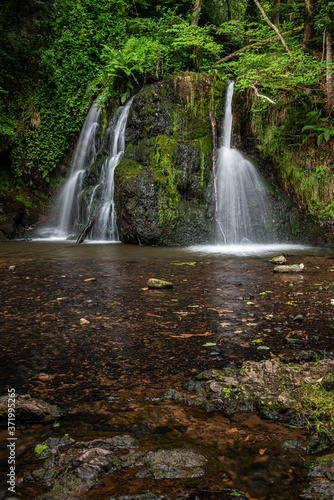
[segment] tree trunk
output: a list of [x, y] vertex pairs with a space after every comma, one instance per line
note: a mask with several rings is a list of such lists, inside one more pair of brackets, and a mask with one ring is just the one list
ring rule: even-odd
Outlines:
[[276, 32], [282, 43], [285, 49], [289, 54], [290, 52], [290, 51], [283, 37], [280, 33], [277, 27], [270, 21], [261, 5], [258, 0], [254, 0], [255, 3], [259, 9], [263, 17], [269, 26]]
[[333, 77], [333, 62], [332, 35], [330, 29], [326, 29], [326, 66], [327, 72], [326, 77], [327, 99], [328, 107], [331, 114], [334, 108], [334, 100]]
[[279, 24], [280, 18], [279, 12], [280, 8], [280, 0], [274, 0], [274, 7], [273, 12], [272, 21], [274, 25]]
[[232, 15], [231, 2], [230, 0], [226, 0], [227, 11], [227, 15], [228, 21], [231, 21], [232, 19]]
[[313, 33], [314, 29], [313, 27], [314, 15], [316, 0], [305, 0], [306, 8], [305, 12], [304, 33], [304, 37], [303, 44], [304, 48], [308, 48], [313, 37]]
[[198, 26], [200, 13], [201, 13], [202, 4], [202, 0], [195, 0], [195, 5], [193, 11], [191, 25], [194, 25]]

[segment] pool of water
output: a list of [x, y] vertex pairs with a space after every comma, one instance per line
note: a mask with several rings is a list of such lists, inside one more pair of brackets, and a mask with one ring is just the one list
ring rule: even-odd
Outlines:
[[[54, 431], [48, 426], [21, 426], [21, 456], [25, 456], [41, 434], [69, 432], [76, 439], [92, 439], [96, 434], [109, 436], [122, 431], [136, 433], [146, 446], [178, 446], [189, 443], [210, 457], [210, 473], [197, 484], [195, 490], [209, 492], [207, 498], [217, 498], [224, 487], [239, 487], [253, 498], [276, 499], [293, 499], [306, 480], [302, 468], [303, 459], [283, 451], [279, 442], [292, 436], [302, 440], [306, 438], [305, 430], [292, 430], [279, 423], [264, 421], [257, 415], [240, 415], [229, 419], [222, 415], [210, 415], [161, 400], [163, 392], [170, 387], [177, 388], [202, 370], [277, 356], [296, 361], [301, 350], [313, 351], [319, 356], [333, 356], [333, 317], [334, 267], [333, 250], [289, 245], [269, 246], [164, 248], [111, 244], [86, 244], [78, 246], [70, 242], [0, 242], [0, 274], [1, 284], [0, 343], [3, 361], [0, 366], [0, 383], [4, 390], [13, 386], [18, 393], [27, 393], [63, 407], [70, 412], [62, 421], [60, 430]], [[107, 490], [94, 489], [91, 498], [104, 498], [108, 495], [158, 490], [179, 499], [177, 491], [193, 491], [190, 483], [178, 481], [158, 486], [130, 477], [126, 485], [123, 479], [107, 481]], [[305, 264], [304, 272], [296, 274], [276, 274], [269, 259], [281, 253], [287, 254], [288, 264]], [[173, 282], [173, 289], [149, 290], [147, 285], [148, 278], [160, 278]], [[21, 498], [34, 498], [35, 492], [22, 485]], [[259, 449], [269, 449], [263, 461]], [[297, 315], [304, 317], [301, 322], [294, 321]], [[6, 449], [1, 456], [5, 462]]]

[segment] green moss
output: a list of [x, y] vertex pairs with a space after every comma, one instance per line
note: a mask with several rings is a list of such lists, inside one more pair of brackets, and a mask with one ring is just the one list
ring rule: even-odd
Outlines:
[[138, 177], [142, 169], [142, 165], [135, 161], [130, 159], [123, 159], [118, 165], [116, 168], [120, 179], [121, 183], [125, 182], [130, 179], [134, 179]]
[[154, 176], [158, 189], [158, 210], [159, 220], [161, 225], [167, 225], [171, 230], [174, 226], [178, 217], [179, 202], [180, 202], [179, 196], [177, 188], [176, 177], [178, 172], [177, 161], [177, 141], [174, 139], [164, 135], [160, 135], [156, 137], [154, 164], [155, 167]]

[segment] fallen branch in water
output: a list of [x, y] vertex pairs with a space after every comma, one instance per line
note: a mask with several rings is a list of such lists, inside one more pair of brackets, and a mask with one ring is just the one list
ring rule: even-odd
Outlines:
[[84, 240], [89, 232], [93, 226], [100, 210], [103, 205], [104, 201], [105, 200], [102, 200], [90, 218], [87, 224], [82, 231], [79, 236], [76, 242], [76, 244], [81, 244]]

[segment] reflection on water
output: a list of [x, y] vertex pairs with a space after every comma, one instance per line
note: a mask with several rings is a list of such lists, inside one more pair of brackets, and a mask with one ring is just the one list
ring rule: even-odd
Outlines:
[[[268, 448], [267, 467], [276, 473], [273, 480], [281, 493], [273, 494], [264, 477], [262, 498], [273, 500], [296, 498], [295, 479], [302, 461], [292, 463], [282, 457], [281, 439], [293, 436], [278, 423], [274, 432], [269, 423], [262, 437], [258, 432], [264, 425], [257, 416], [234, 416], [232, 421], [219, 413], [212, 416], [158, 400], [168, 387], [181, 388], [183, 383], [204, 369], [222, 367], [248, 360], [271, 359], [273, 355], [295, 360], [300, 350], [312, 350], [319, 356], [333, 357], [332, 326], [333, 322], [334, 260], [332, 250], [286, 245], [281, 246], [160, 248], [113, 244], [84, 244], [37, 242], [6, 242], [0, 244], [1, 308], [0, 313], [0, 348], [4, 356], [0, 368], [0, 383], [3, 388], [14, 387], [18, 393], [27, 393], [66, 408], [72, 412], [61, 424], [60, 433], [68, 432], [77, 439], [92, 440], [96, 429], [104, 436], [113, 433], [135, 432], [157, 446], [179, 446], [186, 442], [210, 454], [211, 472], [201, 480], [199, 488], [240, 486], [257, 499], [258, 477], [252, 469], [259, 462], [259, 449]], [[289, 264], [305, 263], [304, 273], [296, 275], [276, 275], [268, 257], [286, 252]], [[111, 475], [109, 497], [104, 491], [92, 493], [94, 500], [109, 498], [111, 493], [128, 494], [121, 476], [118, 483]], [[173, 281], [173, 290], [149, 290], [145, 284], [152, 276]], [[166, 442], [163, 434], [152, 430], [167, 427], [177, 429], [167, 434]], [[239, 442], [232, 441], [230, 428], [240, 438]], [[306, 319], [301, 324], [293, 321], [297, 314]], [[139, 492], [148, 491], [146, 483], [141, 483]], [[178, 483], [173, 490], [185, 488], [184, 484]], [[253, 450], [245, 449], [246, 438]], [[82, 318], [88, 321], [84, 326], [79, 322]]]
[[43, 255], [54, 254], [55, 258], [69, 256], [79, 259], [87, 257], [96, 258], [104, 258], [122, 260], [138, 260], [145, 258], [171, 260], [187, 260], [195, 258], [208, 258], [213, 259], [250, 257], [269, 258], [282, 254], [323, 256], [334, 255], [334, 249], [292, 244], [258, 244], [228, 245], [199, 245], [187, 247], [155, 247], [131, 245], [127, 245], [117, 242], [86, 242], [77, 246], [74, 241], [46, 240], [35, 240], [33, 241], [12, 241], [0, 242], [0, 256], [9, 256], [13, 254], [21, 254], [26, 257], [37, 256], [43, 259]]

